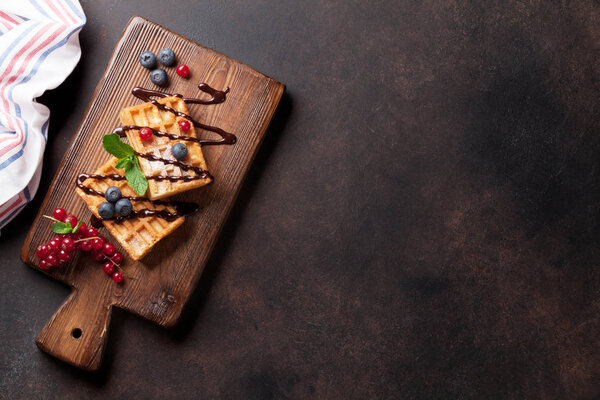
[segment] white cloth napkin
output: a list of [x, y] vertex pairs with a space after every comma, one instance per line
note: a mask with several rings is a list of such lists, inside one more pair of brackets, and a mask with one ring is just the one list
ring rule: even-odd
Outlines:
[[0, 0], [0, 229], [19, 213], [35, 194], [39, 184], [44, 150], [46, 144], [50, 112], [46, 106], [36, 102], [36, 98], [40, 96], [47, 90], [55, 88], [62, 83], [75, 67], [80, 58], [81, 52], [78, 35], [86, 20], [78, 0]]

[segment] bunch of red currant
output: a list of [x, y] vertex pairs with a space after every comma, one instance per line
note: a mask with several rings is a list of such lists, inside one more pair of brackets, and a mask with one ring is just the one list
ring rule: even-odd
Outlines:
[[46, 270], [52, 267], [59, 267], [63, 264], [71, 260], [73, 252], [77, 249], [87, 252], [91, 252], [91, 257], [96, 261], [103, 263], [103, 271], [112, 278], [115, 282], [119, 283], [123, 281], [123, 274], [118, 270], [123, 258], [122, 253], [116, 250], [115, 246], [98, 233], [97, 229], [93, 227], [89, 227], [83, 222], [79, 222], [76, 216], [67, 214], [65, 210], [61, 208], [56, 208], [53, 213], [53, 217], [45, 216], [55, 221], [52, 228], [55, 233], [62, 232], [50, 240], [48, 243], [40, 245], [37, 249], [36, 255], [40, 260], [40, 268]]

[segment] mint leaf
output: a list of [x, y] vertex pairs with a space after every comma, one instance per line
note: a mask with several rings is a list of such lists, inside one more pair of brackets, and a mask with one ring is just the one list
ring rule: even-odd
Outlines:
[[144, 195], [148, 187], [148, 182], [141, 170], [134, 149], [128, 144], [122, 142], [118, 134], [111, 133], [113, 134], [104, 135], [102, 140], [105, 150], [119, 159], [115, 165], [116, 169], [125, 169], [125, 176], [129, 184], [136, 193], [140, 195]]
[[143, 196], [146, 192], [148, 188], [148, 182], [146, 178], [140, 168], [137, 158], [133, 158], [130, 163], [128, 163], [125, 169], [125, 175], [128, 183], [136, 193]]
[[59, 234], [64, 234], [71, 233], [73, 228], [71, 227], [70, 223], [60, 222], [56, 221], [58, 222], [54, 222], [51, 226], [53, 232]]
[[125, 169], [133, 162], [133, 158], [132, 156], [128, 156], [125, 158], [123, 158], [118, 161], [115, 166], [118, 169]]
[[77, 231], [83, 223], [83, 221], [79, 221], [77, 225], [73, 228], [72, 233], [76, 233]]
[[135, 152], [133, 148], [128, 144], [123, 142], [118, 134], [112, 133], [113, 134], [104, 135], [102, 140], [103, 146], [107, 152], [120, 159], [123, 159], [129, 156], [134, 156]]

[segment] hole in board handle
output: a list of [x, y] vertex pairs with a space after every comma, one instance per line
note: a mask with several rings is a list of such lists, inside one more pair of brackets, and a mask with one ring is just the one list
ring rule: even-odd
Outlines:
[[71, 332], [71, 336], [76, 339], [78, 339], [80, 338], [82, 334], [82, 330], [79, 328], [74, 328]]

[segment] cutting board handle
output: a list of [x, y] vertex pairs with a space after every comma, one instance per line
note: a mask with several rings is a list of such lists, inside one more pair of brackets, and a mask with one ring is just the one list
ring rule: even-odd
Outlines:
[[80, 368], [90, 371], [95, 371], [100, 367], [106, 343], [108, 328], [112, 311], [112, 305], [108, 303], [106, 297], [90, 289], [74, 289], [36, 338], [36, 344], [43, 351], [68, 363]]

